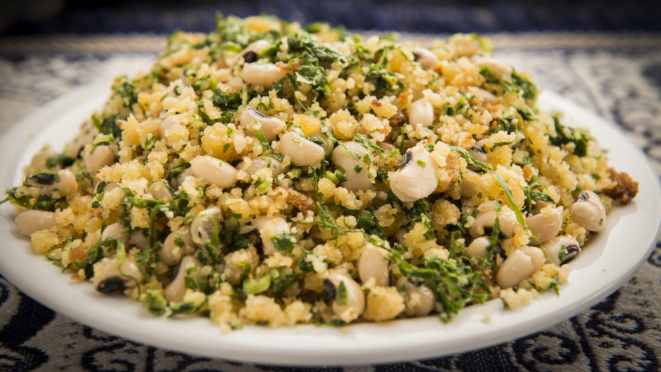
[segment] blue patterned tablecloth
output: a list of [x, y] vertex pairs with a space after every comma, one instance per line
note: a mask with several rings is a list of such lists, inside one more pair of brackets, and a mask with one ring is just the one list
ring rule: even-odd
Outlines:
[[[655, 371], [661, 370], [661, 245], [657, 245], [650, 258], [624, 287], [599, 304], [575, 317], [539, 333], [490, 348], [437, 359], [386, 365], [322, 369], [326, 371], [366, 372], [435, 371]], [[661, 35], [547, 34], [497, 35], [493, 37], [501, 48], [499, 57], [533, 74], [542, 88], [558, 92], [619, 125], [627, 137], [647, 153], [657, 172], [661, 173]], [[203, 358], [162, 350], [109, 335], [80, 324], [48, 309], [23, 294], [8, 281], [0, 277], [0, 371], [161, 371], [294, 372], [297, 368], [256, 365]], [[110, 80], [111, 75], [133, 71], [139, 66], [148, 66], [162, 45], [159, 37], [125, 37], [0, 39], [0, 133], [29, 113], [61, 95], [98, 79]]]

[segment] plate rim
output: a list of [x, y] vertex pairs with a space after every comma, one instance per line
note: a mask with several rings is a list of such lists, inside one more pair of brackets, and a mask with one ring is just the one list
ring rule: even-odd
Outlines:
[[[472, 340], [470, 345], [445, 345], [445, 349], [438, 349], [435, 343], [420, 345], [407, 346], [382, 344], [372, 348], [351, 344], [350, 350], [335, 347], [331, 349], [331, 353], [321, 354], [312, 347], [306, 351], [318, 354], [308, 355], [296, 355], [277, 345], [263, 345], [263, 354], [255, 355], [241, 349], [248, 345], [244, 337], [232, 337], [242, 331], [258, 337], [267, 336], [296, 338], [297, 329], [311, 326], [298, 326], [294, 328], [266, 329], [250, 326], [243, 330], [224, 335], [217, 331], [218, 338], [229, 342], [219, 342], [226, 348], [220, 349], [201, 349], [187, 345], [172, 344], [171, 340], [146, 335], [126, 324], [99, 321], [89, 314], [72, 309], [51, 297], [45, 296], [35, 284], [22, 279], [18, 268], [7, 264], [8, 260], [0, 260], [0, 273], [24, 293], [54, 310], [79, 322], [109, 333], [142, 343], [158, 346], [166, 349], [183, 351], [192, 354], [238, 361], [279, 365], [351, 365], [366, 363], [386, 363], [435, 357], [474, 350], [505, 342], [534, 333], [558, 323], [590, 307], [620, 288], [640, 267], [646, 260], [658, 239], [661, 232], [661, 215], [656, 222], [656, 230], [644, 254], [618, 278], [572, 307], [565, 307], [545, 317], [541, 323], [538, 319], [529, 319], [516, 325], [506, 336], [489, 333], [477, 340]], [[48, 120], [73, 110], [80, 100], [100, 97], [102, 92], [106, 92], [107, 84], [99, 82], [88, 86], [79, 88], [37, 109], [5, 132], [0, 138], [0, 144], [4, 144], [11, 137], [30, 130], [49, 127]], [[549, 100], [567, 106], [567, 111], [576, 111], [610, 128], [605, 131], [623, 134], [614, 124], [583, 107], [552, 92], [544, 91], [539, 100]], [[378, 324], [358, 324], [347, 327], [350, 334], [359, 329], [354, 336], [360, 338], [379, 329], [394, 327], [398, 329], [405, 323], [412, 324], [422, 323], [431, 318], [439, 324], [437, 330], [443, 333], [445, 327], [434, 316], [429, 318], [400, 320]], [[15, 153], [4, 158], [0, 164], [0, 183], [8, 188], [14, 180], [14, 175], [22, 154]], [[644, 160], [645, 173], [651, 175], [655, 181], [648, 185], [656, 195], [656, 203], [661, 204], [661, 185], [647, 158], [640, 149], [625, 139], [626, 146]], [[4, 222], [0, 223], [0, 238], [11, 231], [13, 226], [8, 220], [7, 206], [0, 208]], [[340, 329], [326, 329], [311, 332], [324, 338], [333, 337], [343, 339]], [[486, 304], [464, 309], [471, 320], [477, 310], [494, 308], [495, 300]], [[26, 255], [41, 265], [50, 266], [46, 260], [35, 260], [39, 255], [29, 250], [20, 254]], [[27, 243], [20, 244], [14, 232], [14, 239], [3, 246], [0, 251]], [[205, 322], [208, 327], [218, 328], [207, 319], [185, 319], [192, 324]], [[146, 312], [136, 301], [128, 301], [124, 298], [118, 298], [134, 307]], [[155, 330], [147, 314], [144, 318], [137, 316]], [[454, 322], [467, 321], [461, 313]], [[135, 316], [135, 311], [118, 317]], [[548, 291], [539, 297], [548, 300]], [[106, 297], [100, 302], [113, 304]], [[185, 320], [165, 320], [171, 322], [180, 323]], [[0, 148], [0, 154], [5, 153], [4, 146]], [[300, 333], [308, 336], [308, 329]], [[348, 337], [346, 342], [354, 342]]]

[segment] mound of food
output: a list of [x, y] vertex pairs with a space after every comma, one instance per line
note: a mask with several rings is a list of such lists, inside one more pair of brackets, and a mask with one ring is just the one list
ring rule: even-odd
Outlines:
[[306, 323], [338, 325], [437, 314], [445, 322], [464, 307], [500, 297], [509, 308], [530, 301], [540, 290], [557, 289], [570, 275], [565, 263], [577, 257], [589, 239], [603, 229], [612, 205], [633, 200], [638, 186], [628, 175], [610, 169], [604, 153], [586, 131], [564, 126], [559, 115], [541, 112], [536, 106], [538, 90], [529, 75], [491, 57], [491, 42], [482, 36], [457, 34], [428, 48], [398, 44], [392, 35], [364, 38], [321, 24], [302, 26], [262, 15], [244, 19], [219, 17], [217, 29], [209, 34], [173, 33], [152, 69], [133, 78], [117, 77], [106, 105], [82, 125], [81, 133], [58, 154], [46, 146], [27, 168], [24, 184], [7, 191], [8, 199], [19, 208], [16, 227], [31, 240], [32, 247], [78, 280], [90, 280], [98, 293], [120, 293], [142, 302], [153, 315], [189, 314], [210, 317], [226, 331], [250, 324], [275, 327]]

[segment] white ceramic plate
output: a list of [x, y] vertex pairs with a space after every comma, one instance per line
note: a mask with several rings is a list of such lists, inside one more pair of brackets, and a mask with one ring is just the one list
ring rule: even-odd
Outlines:
[[[599, 301], [620, 287], [631, 276], [647, 257], [656, 240], [661, 216], [661, 192], [657, 177], [642, 153], [625, 139], [613, 125], [555, 94], [546, 92], [540, 96], [540, 107], [546, 110], [561, 110], [568, 125], [587, 127], [608, 151], [611, 163], [616, 169], [628, 172], [640, 185], [640, 192], [634, 203], [616, 208], [607, 220], [605, 230], [587, 246], [579, 257], [569, 264], [573, 271], [568, 284], [563, 286], [559, 298], [552, 291], [544, 293], [529, 306], [515, 311], [505, 310], [499, 300], [465, 309], [449, 324], [443, 325], [436, 316], [377, 324], [358, 324], [341, 329], [326, 327], [302, 326], [291, 328], [273, 329], [249, 326], [240, 331], [224, 334], [208, 319], [170, 319], [151, 316], [139, 303], [120, 296], [109, 296], [96, 293], [88, 282], [74, 282], [41, 256], [32, 253], [28, 240], [20, 236], [13, 224], [14, 209], [6, 204], [0, 208], [2, 219], [0, 223], [0, 272], [25, 293], [49, 307], [75, 320], [109, 333], [164, 348], [194, 354], [248, 362], [297, 365], [344, 365], [391, 362], [435, 357], [485, 347], [510, 340], [545, 329], [576, 314]], [[75, 134], [80, 123], [107, 99], [107, 83], [74, 92], [37, 111], [7, 132], [0, 140], [0, 182], [3, 190], [23, 181], [21, 169], [44, 143], [51, 143], [57, 151]], [[486, 310], [492, 314], [490, 323], [485, 323], [482, 313]]]

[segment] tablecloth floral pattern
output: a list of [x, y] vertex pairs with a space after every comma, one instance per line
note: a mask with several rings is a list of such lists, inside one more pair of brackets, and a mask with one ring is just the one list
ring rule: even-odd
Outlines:
[[[458, 355], [429, 360], [385, 365], [347, 367], [309, 368], [304, 370], [337, 372], [464, 371], [655, 371], [661, 370], [661, 244], [657, 244], [649, 259], [625, 286], [602, 302], [577, 316], [539, 333], [493, 347]], [[617, 124], [628, 139], [645, 151], [657, 172], [661, 173], [661, 43], [651, 42], [652, 38], [659, 41], [659, 35], [537, 35], [495, 35], [497, 42], [507, 47], [497, 54], [520, 69], [530, 70], [542, 88], [560, 93]], [[0, 277], [0, 371], [157, 371], [296, 372], [301, 368], [259, 365], [204, 358], [163, 350], [109, 335], [80, 324], [48, 309], [23, 294], [4, 278]], [[137, 36], [117, 39], [91, 38], [76, 41], [71, 39], [0, 42], [0, 133], [40, 106], [68, 92], [98, 79], [110, 80], [113, 75], [134, 71], [140, 66], [147, 67], [158, 49], [158, 38]], [[429, 37], [416, 35], [424, 41]]]

